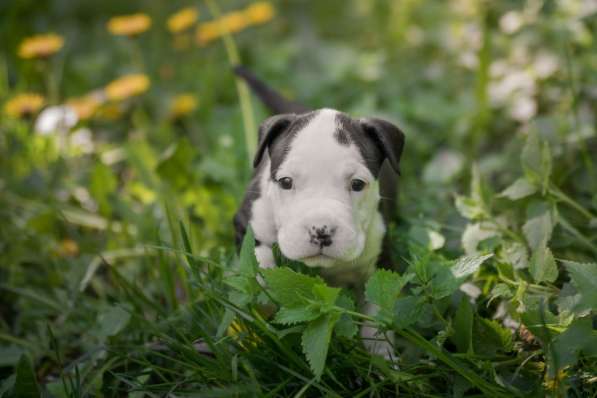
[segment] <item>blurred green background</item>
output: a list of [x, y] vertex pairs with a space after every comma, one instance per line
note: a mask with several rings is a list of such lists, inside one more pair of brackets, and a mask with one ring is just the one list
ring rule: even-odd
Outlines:
[[[115, 339], [122, 345], [151, 341], [129, 317], [119, 318], [117, 308], [141, 308], [128, 283], [137, 286], [152, 304], [144, 309], [147, 320], [162, 317], [148, 308], [162, 305], [170, 314], [203, 298], [184, 269], [185, 260], [158, 248], [181, 247], [180, 221], [189, 232], [192, 252], [222, 264], [234, 264], [232, 217], [251, 173], [250, 163], [256, 128], [269, 112], [237, 82], [230, 68], [239, 61], [289, 97], [310, 106], [335, 108], [356, 116], [381, 116], [396, 123], [407, 134], [400, 191], [400, 221], [391, 228], [397, 265], [405, 263], [411, 243], [448, 257], [479, 252], [496, 253], [495, 263], [473, 280], [481, 293], [478, 313], [490, 318], [500, 298], [510, 302], [506, 312], [520, 324], [528, 295], [545, 296], [556, 319], [555, 337], [588, 313], [555, 302], [576, 292], [561, 261], [595, 262], [597, 251], [597, 146], [595, 138], [597, 86], [596, 2], [588, 0], [483, 1], [479, 0], [311, 1], [277, 1], [256, 3], [247, 1], [128, 1], [6, 0], [0, 3], [0, 256], [0, 379], [9, 376], [24, 351], [32, 358], [38, 380], [45, 384], [85, 367], [80, 395], [128, 391], [125, 382], [112, 380], [113, 390], [100, 389], [102, 376], [116, 361], [110, 353], [93, 356]], [[594, 361], [577, 363], [580, 347], [564, 367], [546, 370], [537, 364], [527, 390], [565, 394], [595, 387], [594, 377], [582, 378], [596, 369]], [[540, 363], [552, 340], [546, 338], [520, 350], [538, 354], [529, 363]], [[22, 52], [26, 39], [48, 32], [61, 37], [40, 41], [28, 56]], [[113, 17], [143, 13], [120, 22], [127, 34], [116, 34], [107, 27]], [[169, 29], [168, 19], [184, 8], [185, 14]], [[105, 318], [111, 316], [123, 321], [110, 331]], [[553, 265], [537, 258], [549, 248]]]

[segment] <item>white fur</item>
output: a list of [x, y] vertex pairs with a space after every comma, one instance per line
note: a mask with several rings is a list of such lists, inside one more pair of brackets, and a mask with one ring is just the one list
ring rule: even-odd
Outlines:
[[[291, 144], [288, 154], [278, 170], [275, 178], [289, 177], [293, 179], [293, 190], [284, 190], [271, 180], [269, 159], [266, 158], [260, 181], [260, 197], [253, 203], [251, 225], [256, 237], [263, 244], [257, 248], [256, 253], [261, 266], [272, 267], [273, 258], [267, 254], [274, 242], [278, 243], [283, 254], [290, 259], [299, 260], [309, 266], [322, 268], [322, 275], [331, 284], [342, 286], [365, 281], [372, 272], [381, 249], [385, 226], [377, 209], [380, 197], [378, 183], [367, 167], [357, 147], [353, 144], [341, 145], [335, 137], [337, 111], [326, 109], [319, 112], [298, 134]], [[331, 246], [321, 248], [310, 241], [309, 228], [324, 226], [335, 229]], [[350, 191], [350, 182], [354, 177], [367, 182], [367, 187], [361, 192]]]

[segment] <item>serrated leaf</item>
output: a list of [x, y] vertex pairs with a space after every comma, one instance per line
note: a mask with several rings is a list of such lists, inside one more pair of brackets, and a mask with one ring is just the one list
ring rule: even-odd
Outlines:
[[451, 339], [456, 346], [459, 352], [464, 353], [472, 353], [472, 342], [473, 320], [474, 320], [472, 307], [467, 297], [462, 297], [461, 301], [454, 317], [453, 324], [454, 332], [451, 337]]
[[553, 228], [553, 223], [549, 205], [544, 202], [538, 202], [530, 205], [527, 212], [527, 220], [522, 228], [525, 237], [530, 247], [533, 251], [542, 246], [546, 246], [549, 241], [550, 240]]
[[457, 279], [464, 278], [472, 274], [478, 270], [481, 264], [494, 255], [492, 254], [487, 254], [479, 256], [478, 255], [470, 256], [464, 256], [457, 259], [455, 264], [451, 268], [452, 275]]
[[589, 310], [596, 311], [597, 307], [597, 263], [581, 263], [565, 260], [563, 263], [567, 270], [571, 278], [573, 284], [576, 288], [580, 296], [575, 311]]
[[405, 328], [415, 323], [420, 318], [422, 309], [424, 302], [424, 298], [415, 296], [407, 296], [405, 297], [401, 297], [396, 300], [394, 308], [394, 325], [400, 329]]
[[332, 333], [335, 325], [339, 317], [339, 313], [332, 313], [323, 315], [308, 324], [302, 335], [302, 348], [310, 366], [312, 371], [318, 380], [320, 379], [324, 369]]
[[321, 315], [321, 311], [317, 308], [310, 306], [306, 306], [304, 307], [297, 307], [291, 308], [285, 307], [281, 307], [274, 318], [274, 322], [287, 325], [290, 325], [302, 322], [306, 322], [311, 321], [317, 318]]
[[531, 259], [530, 269], [529, 270], [536, 283], [547, 282], [554, 282], [558, 276], [558, 269], [555, 260], [551, 251], [548, 247], [539, 247], [534, 253]]
[[493, 288], [490, 293], [490, 298], [488, 304], [492, 302], [494, 300], [498, 298], [503, 298], [507, 299], [513, 297], [513, 294], [510, 288], [507, 284], [501, 283], [497, 283]]
[[525, 178], [519, 178], [511, 185], [499, 194], [499, 196], [505, 197], [511, 200], [518, 200], [529, 196], [533, 194], [537, 191], [537, 188], [533, 185]]
[[474, 346], [474, 351], [476, 354], [493, 356], [499, 351], [508, 352], [512, 350], [513, 345], [512, 332], [508, 329], [503, 327], [495, 321], [479, 317], [476, 317], [473, 328]]
[[23, 354], [18, 363], [16, 369], [16, 377], [13, 389], [14, 397], [17, 398], [32, 398], [41, 396], [41, 392], [39, 388], [34, 370], [31, 361], [27, 355]]
[[309, 276], [299, 273], [285, 267], [277, 267], [275, 268], [261, 270], [265, 279], [270, 293], [274, 299], [283, 306], [290, 307], [294, 307], [309, 304], [309, 300], [315, 300], [313, 291], [313, 287], [319, 284], [326, 286], [321, 278]]
[[404, 286], [409, 280], [411, 276], [403, 276], [388, 270], [380, 269], [375, 271], [373, 275], [369, 279], [366, 284], [365, 291], [366, 297], [368, 301], [375, 304], [380, 308], [377, 316], [385, 321], [391, 320], [395, 302], [400, 292]]

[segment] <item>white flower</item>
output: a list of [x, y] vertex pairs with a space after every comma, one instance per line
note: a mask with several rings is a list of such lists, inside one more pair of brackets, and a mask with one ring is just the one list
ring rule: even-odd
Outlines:
[[535, 100], [531, 97], [520, 96], [514, 100], [510, 107], [509, 113], [512, 118], [516, 120], [521, 122], [525, 122], [529, 120], [535, 116], [537, 112], [537, 105]]
[[36, 120], [35, 125], [35, 130], [38, 134], [45, 135], [49, 135], [55, 133], [67, 133], [78, 121], [77, 115], [71, 107], [67, 106], [51, 106], [42, 111]]
[[509, 11], [501, 17], [499, 21], [499, 25], [501, 29], [504, 33], [510, 34], [514, 33], [519, 30], [522, 26], [524, 21], [522, 15], [515, 11]]
[[92, 132], [87, 128], [79, 128], [73, 132], [70, 136], [70, 145], [85, 154], [92, 153], [94, 150], [94, 144], [92, 138]]

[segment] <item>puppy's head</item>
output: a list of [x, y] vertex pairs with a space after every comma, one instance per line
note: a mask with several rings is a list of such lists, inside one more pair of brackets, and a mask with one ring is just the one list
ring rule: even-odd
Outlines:
[[404, 142], [404, 135], [398, 128], [386, 121], [374, 118], [354, 119], [335, 110], [325, 109], [301, 115], [288, 114], [274, 116], [266, 120], [260, 127], [259, 135], [260, 141], [254, 164], [259, 165], [269, 154], [269, 178], [264, 194], [271, 198], [277, 233], [277, 240], [283, 254], [290, 259], [299, 260], [310, 266], [332, 267], [336, 264], [354, 260], [361, 255], [365, 246], [368, 228], [375, 215], [380, 198], [378, 178], [382, 164], [387, 161], [397, 173]]

